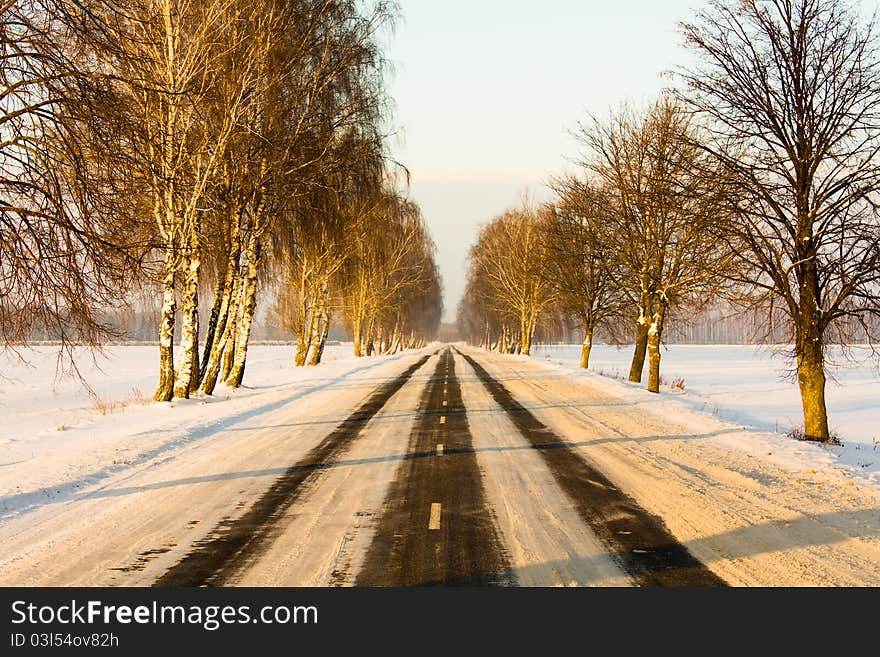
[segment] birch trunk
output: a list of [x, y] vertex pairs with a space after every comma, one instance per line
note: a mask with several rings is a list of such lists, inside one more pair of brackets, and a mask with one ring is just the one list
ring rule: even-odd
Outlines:
[[237, 209], [232, 215], [233, 220], [231, 226], [229, 246], [223, 279], [218, 284], [208, 330], [202, 363], [200, 379], [204, 384], [208, 376], [209, 371], [213, 372], [213, 381], [208, 385], [203, 385], [203, 393], [212, 394], [219, 374], [220, 361], [225, 345], [224, 337], [229, 319], [230, 307], [238, 277], [240, 254], [240, 213]]
[[352, 321], [352, 325], [354, 344], [354, 354], [357, 358], [363, 357], [362, 338], [362, 318], [358, 312]]
[[219, 279], [215, 287], [213, 301], [205, 338], [205, 345], [199, 371], [199, 383], [203, 382], [207, 371], [209, 358], [214, 346], [215, 341], [218, 336], [218, 325], [220, 322], [220, 315], [223, 305], [223, 299], [226, 293], [224, 287], [224, 279]]
[[318, 293], [318, 297], [313, 306], [310, 321], [310, 330], [308, 343], [307, 356], [311, 350], [311, 355], [308, 359], [309, 366], [319, 364], [318, 353], [318, 347], [320, 342], [324, 309], [323, 290]]
[[182, 323], [181, 340], [181, 357], [175, 384], [174, 397], [188, 399], [191, 392], [198, 390], [199, 366], [199, 327], [198, 292], [200, 261], [197, 255], [190, 258], [187, 264], [181, 298]]
[[387, 355], [392, 355], [398, 352], [401, 338], [400, 329], [400, 317], [397, 318], [390, 340], [384, 353]]
[[173, 248], [169, 247], [166, 251], [165, 264], [165, 272], [163, 280], [163, 299], [159, 330], [160, 369], [159, 384], [154, 396], [155, 401], [169, 401], [173, 398], [174, 386], [174, 366], [173, 343], [176, 306], [175, 293], [175, 267]]
[[[225, 378], [231, 365], [226, 362], [226, 358], [231, 352], [233, 347], [232, 343], [235, 330], [238, 307], [234, 300], [237, 298], [240, 285], [240, 278], [236, 265], [228, 289], [224, 291], [224, 299], [222, 304], [217, 327], [218, 337], [214, 340], [210, 353], [206, 355], [207, 365], [201, 390], [206, 394], [212, 395], [219, 378]], [[225, 375], [221, 377], [221, 370]]]
[[313, 366], [320, 364], [322, 360], [327, 338], [329, 333], [330, 321], [330, 317], [326, 301], [323, 305], [320, 320], [320, 327], [309, 364]]
[[206, 352], [205, 359], [207, 363], [202, 385], [202, 391], [209, 395], [213, 394], [218, 378], [224, 378], [232, 365], [226, 361], [226, 357], [231, 353], [238, 309], [236, 301], [239, 295], [240, 283], [241, 278], [238, 269], [238, 254], [236, 254], [234, 264], [231, 259], [224, 284], [223, 298], [216, 328], [217, 336], [212, 343], [211, 352]]
[[256, 304], [257, 278], [261, 244], [259, 227], [256, 223], [249, 239], [245, 254], [245, 272], [242, 282], [242, 295], [239, 308], [240, 314], [235, 336], [234, 355], [229, 373], [225, 380], [227, 385], [234, 388], [240, 387], [244, 376], [249, 338]]
[[520, 336], [519, 347], [520, 345], [519, 353], [526, 355], [530, 355], [531, 341], [529, 334], [528, 318], [522, 317], [520, 324]]
[[210, 356], [210, 360], [202, 384], [202, 392], [207, 395], [212, 395], [214, 391], [219, 378], [224, 364], [224, 356], [232, 351], [230, 343], [234, 322], [224, 321], [224, 327], [218, 338], [215, 339]]
[[315, 327], [315, 318], [314, 305], [309, 309], [304, 302], [303, 306], [304, 310], [304, 321], [301, 329], [301, 333], [297, 341], [297, 348], [295, 356], [295, 366], [300, 367], [305, 366], [314, 335]]
[[225, 381], [229, 378], [233, 366], [236, 346], [236, 337], [238, 334], [238, 326], [240, 322], [240, 312], [239, 308], [240, 302], [236, 302], [235, 307], [233, 321], [228, 324], [227, 329], [227, 336], [224, 348], [222, 352], [221, 365], [219, 373], [219, 379]]

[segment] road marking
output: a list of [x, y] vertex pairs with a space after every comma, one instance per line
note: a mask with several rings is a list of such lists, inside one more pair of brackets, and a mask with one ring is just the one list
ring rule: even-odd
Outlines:
[[446, 422], [446, 416], [441, 416], [440, 419], [440, 424], [445, 424]]
[[430, 514], [428, 529], [431, 530], [440, 530], [441, 503], [431, 503]]
[[436, 452], [437, 456], [443, 456], [444, 452], [444, 445], [441, 443], [436, 446]]

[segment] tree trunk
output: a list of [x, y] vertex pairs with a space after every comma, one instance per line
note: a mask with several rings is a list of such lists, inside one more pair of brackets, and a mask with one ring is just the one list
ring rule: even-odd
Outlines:
[[181, 299], [182, 312], [181, 357], [175, 385], [174, 396], [178, 398], [188, 399], [191, 392], [198, 390], [198, 380], [200, 371], [199, 362], [199, 323], [198, 292], [200, 261], [198, 256], [191, 256], [187, 264]]
[[400, 318], [397, 319], [385, 352], [386, 355], [392, 355], [398, 353], [401, 339], [400, 326]]
[[362, 335], [362, 317], [360, 317], [360, 313], [356, 313], [356, 315], [352, 321], [352, 327], [354, 343], [354, 355], [359, 358], [363, 356]]
[[215, 339], [210, 356], [208, 365], [205, 370], [205, 374], [202, 384], [202, 392], [207, 395], [213, 395], [218, 380], [221, 374], [221, 369], [223, 369], [225, 356], [233, 350], [230, 344], [234, 323], [227, 320], [220, 335]]
[[313, 338], [316, 320], [315, 318], [314, 305], [310, 309], [306, 309], [307, 318], [303, 323], [301, 335], [298, 337], [296, 354], [295, 355], [295, 365], [300, 367], [305, 365]]
[[174, 389], [174, 366], [173, 343], [176, 306], [174, 281], [175, 277], [175, 269], [174, 256], [171, 248], [166, 250], [165, 273], [163, 281], [163, 301], [159, 329], [160, 371], [159, 384], [154, 396], [155, 401], [165, 402], [172, 400]]
[[249, 337], [256, 305], [257, 275], [261, 246], [258, 228], [255, 226], [252, 234], [248, 241], [245, 257], [246, 268], [242, 283], [242, 297], [240, 303], [240, 314], [235, 336], [234, 355], [229, 373], [225, 380], [227, 385], [234, 388], [238, 388], [242, 385], [245, 369]]
[[214, 346], [215, 341], [218, 337], [218, 326], [220, 322], [220, 314], [223, 308], [223, 303], [226, 292], [224, 288], [225, 280], [225, 275], [224, 279], [218, 280], [214, 293], [214, 298], [205, 337], [205, 345], [202, 359], [200, 365], [199, 380], [200, 384], [204, 379], [207, 372], [210, 356]]
[[326, 305], [325, 306], [322, 316], [322, 327], [318, 343], [313, 356], [313, 366], [318, 364], [322, 361], [330, 326], [330, 315]]
[[368, 323], [367, 329], [365, 333], [366, 343], [365, 348], [367, 356], [372, 356], [374, 352], [374, 326], [375, 320], [372, 316]]
[[636, 342], [629, 375], [629, 382], [641, 383], [648, 343], [648, 326], [646, 318], [640, 317], [637, 323]]
[[585, 330], [585, 335], [582, 346], [581, 354], [580, 367], [588, 370], [592, 345], [593, 331], [592, 327], [587, 327]]
[[240, 284], [239, 263], [241, 251], [239, 222], [241, 217], [236, 213], [230, 238], [226, 267], [221, 289], [218, 285], [218, 299], [215, 299], [215, 308], [219, 305], [216, 324], [209, 330], [203, 355], [202, 372], [202, 391], [209, 395], [213, 394], [223, 363], [223, 355], [230, 346], [231, 336], [230, 325], [234, 326], [237, 309], [237, 301]]
[[228, 326], [228, 335], [226, 341], [225, 347], [222, 352], [221, 364], [219, 374], [219, 378], [225, 382], [228, 378], [233, 367], [236, 344], [236, 337], [238, 334], [239, 318], [240, 312], [238, 307], [240, 302], [236, 303], [234, 320]]
[[817, 318], [807, 316], [799, 318], [797, 354], [797, 373], [803, 408], [804, 424], [804, 436], [806, 440], [824, 442], [830, 441], [825, 394], [826, 377], [824, 370], [824, 350]]
[[236, 300], [240, 283], [240, 277], [236, 274], [229, 290], [224, 292], [225, 299], [222, 305], [216, 330], [217, 336], [213, 342], [211, 352], [205, 354], [206, 366], [202, 384], [202, 392], [212, 396], [219, 378], [224, 378], [228, 371], [231, 364], [226, 361], [232, 350], [238, 310]]
[[323, 330], [324, 312], [325, 301], [324, 298], [324, 289], [320, 289], [320, 298], [316, 298], [316, 301], [312, 308], [311, 329], [309, 340], [309, 347], [311, 351], [311, 356], [308, 360], [308, 364], [311, 366], [317, 365], [320, 361], [320, 359], [318, 351], [321, 339], [321, 334]]
[[648, 333], [647, 348], [649, 359], [649, 375], [647, 388], [649, 392], [659, 393], [660, 387], [661, 342], [664, 318], [664, 311], [660, 310], [654, 315], [648, 328]]

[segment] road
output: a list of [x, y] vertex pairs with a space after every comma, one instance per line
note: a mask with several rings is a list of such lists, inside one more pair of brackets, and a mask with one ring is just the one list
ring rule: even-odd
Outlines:
[[8, 585], [262, 586], [616, 586], [837, 585], [880, 584], [880, 543], [876, 500], [848, 490], [833, 494], [781, 478], [765, 467], [726, 453], [639, 409], [529, 363], [455, 345], [438, 345], [378, 367], [370, 379], [343, 381], [304, 400], [267, 411], [83, 495], [38, 510], [0, 526], [0, 583]]

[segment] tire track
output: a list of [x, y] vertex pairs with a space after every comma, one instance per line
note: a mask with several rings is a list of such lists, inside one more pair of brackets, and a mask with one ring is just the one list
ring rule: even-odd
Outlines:
[[415, 372], [423, 366], [431, 356], [425, 355], [395, 379], [384, 384], [374, 391], [366, 401], [302, 459], [277, 479], [268, 490], [240, 517], [224, 521], [205, 539], [194, 545], [193, 549], [156, 581], [153, 586], [217, 586], [226, 584], [233, 576], [258, 558], [275, 536], [278, 524], [286, 512], [308, 486], [315, 474], [327, 468], [347, 451], [368, 423], [384, 406], [390, 398], [408, 382]]
[[410, 436], [409, 453], [412, 457], [402, 462], [387, 495], [375, 534], [356, 582], [356, 586], [422, 586], [445, 585], [476, 586], [516, 584], [508, 558], [487, 501], [457, 378], [451, 349], [443, 353], [431, 380], [425, 389], [419, 407], [420, 416]]
[[711, 587], [726, 586], [725, 582], [692, 555], [668, 530], [661, 519], [652, 515], [619, 489], [602, 473], [589, 463], [563, 440], [512, 397], [511, 393], [470, 356], [459, 352], [472, 368], [495, 400], [505, 411], [519, 431], [540, 454], [559, 485], [575, 505], [581, 517], [606, 546], [615, 560], [640, 586], [685, 587]]

